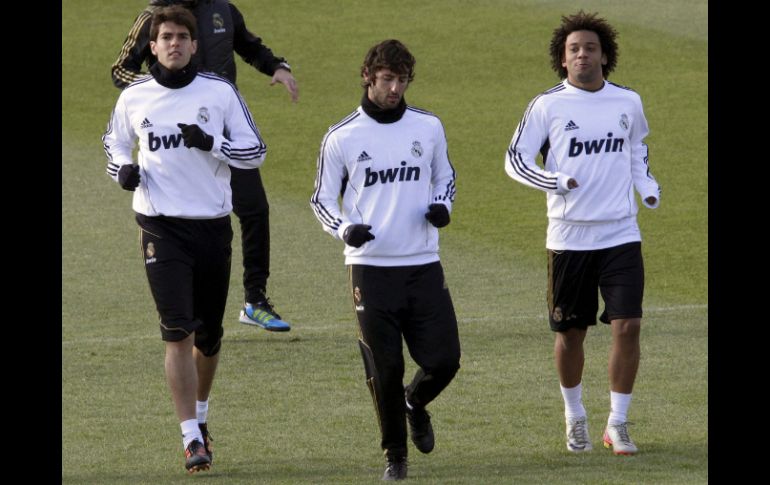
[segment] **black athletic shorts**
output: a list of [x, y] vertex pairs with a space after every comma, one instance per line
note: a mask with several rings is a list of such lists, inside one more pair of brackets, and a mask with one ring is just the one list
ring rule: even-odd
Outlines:
[[150, 287], [160, 318], [161, 335], [164, 341], [180, 341], [195, 331], [195, 345], [206, 355], [214, 355], [218, 351], [222, 334], [222, 322], [228, 293], [230, 276], [232, 231], [229, 216], [216, 219], [197, 220], [161, 216], [151, 217], [137, 214], [136, 219], [141, 229], [140, 240], [142, 254]]
[[641, 318], [644, 283], [644, 270], [640, 241], [604, 249], [583, 251], [558, 251], [548, 250], [548, 305], [550, 326], [553, 331], [565, 331], [572, 327], [584, 329], [591, 325], [595, 325], [598, 308], [597, 288], [605, 304], [605, 309], [600, 318], [603, 323], [609, 323], [614, 319]]

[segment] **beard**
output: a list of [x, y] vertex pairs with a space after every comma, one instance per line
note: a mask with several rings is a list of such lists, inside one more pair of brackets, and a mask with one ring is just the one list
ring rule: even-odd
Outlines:
[[582, 71], [575, 74], [575, 79], [584, 84], [590, 84], [604, 78], [603, 77], [602, 69], [597, 70], [591, 69], [593, 70]]

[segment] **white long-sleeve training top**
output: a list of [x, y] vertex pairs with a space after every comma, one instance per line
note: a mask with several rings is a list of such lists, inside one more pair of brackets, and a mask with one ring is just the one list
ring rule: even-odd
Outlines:
[[[648, 150], [644, 140], [649, 131], [639, 95], [632, 90], [606, 81], [600, 90], [593, 92], [576, 88], [565, 81], [533, 98], [514, 134], [506, 155], [505, 170], [514, 180], [547, 193], [547, 213], [549, 224], [546, 246], [555, 250], [584, 250], [599, 249], [642, 240], [635, 217], [638, 211], [634, 191], [638, 192], [646, 206], [656, 209], [660, 200], [660, 187], [648, 168]], [[567, 181], [573, 177], [580, 186], [571, 190], [567, 188]], [[535, 162], [538, 152], [543, 155], [544, 170]], [[658, 200], [650, 206], [643, 200], [652, 195]]]
[[[266, 147], [244, 101], [233, 84], [211, 73], [198, 73], [195, 79], [184, 87], [173, 89], [162, 86], [151, 76], [147, 76], [129, 85], [120, 95], [103, 138], [104, 148], [108, 158], [107, 173], [116, 181], [120, 167], [132, 163], [132, 154], [137, 138], [139, 142], [138, 163], [140, 167], [140, 183], [134, 192], [132, 207], [136, 212], [149, 216], [167, 216], [196, 219], [205, 219], [222, 217], [230, 213], [232, 208], [229, 165], [246, 169], [257, 168], [264, 162]], [[195, 124], [214, 138], [211, 152], [185, 147], [178, 123]]]
[[[346, 265], [361, 264], [380, 266], [406, 266], [427, 264], [439, 260], [438, 230], [426, 220], [425, 215], [431, 203], [443, 203], [451, 213], [455, 192], [455, 172], [448, 157], [446, 137], [440, 119], [429, 112], [408, 106], [401, 119], [392, 123], [379, 123], [364, 112], [361, 107], [330, 128], [323, 139], [318, 160], [315, 189], [310, 202], [316, 216], [326, 231], [340, 240], [344, 231], [350, 224], [369, 224], [375, 238], [358, 248], [346, 245], [344, 252]], [[343, 189], [342, 208], [337, 201]]]

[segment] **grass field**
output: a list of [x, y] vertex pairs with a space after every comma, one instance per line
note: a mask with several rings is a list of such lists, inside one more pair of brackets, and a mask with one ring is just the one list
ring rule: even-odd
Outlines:
[[139, 254], [130, 196], [107, 177], [100, 138], [119, 92], [111, 84], [109, 70], [134, 18], [147, 1], [62, 0], [62, 479], [67, 484], [252, 483], [376, 484], [383, 468], [376, 420], [364, 379], [340, 242], [324, 234], [309, 208], [319, 144], [326, 128], [354, 109], [360, 98], [358, 70], [366, 50], [377, 41], [394, 36], [407, 44], [417, 58], [416, 79], [405, 96], [409, 103], [436, 112], [443, 121], [458, 179], [452, 223], [442, 231], [441, 255], [458, 316], [463, 353], [461, 370], [446, 391], [430, 406], [438, 445], [429, 456], [411, 449], [410, 482], [430, 484], [561, 483], [708, 483], [708, 194], [707, 1], [583, 1], [584, 9], [600, 11], [619, 30], [620, 60], [612, 79], [641, 93], [650, 127], [650, 166], [664, 189], [660, 209], [640, 212], [647, 279], [641, 365], [630, 412], [632, 434], [641, 451], [636, 457], [615, 457], [601, 447], [601, 432], [609, 410], [606, 366], [610, 335], [605, 325], [589, 331], [584, 386], [594, 451], [579, 457], [566, 452], [561, 398], [552, 359], [552, 340], [545, 313], [545, 202], [543, 194], [511, 181], [503, 171], [504, 153], [529, 99], [559, 81], [549, 69], [548, 41], [562, 14], [575, 12], [574, 1], [449, 0], [372, 2], [289, 0], [274, 3], [236, 0], [249, 26], [276, 54], [288, 57], [300, 86], [300, 102], [293, 106], [282, 86], [268, 87], [269, 79], [239, 62], [239, 85], [270, 149], [262, 172], [271, 206], [272, 264], [269, 292], [277, 308], [294, 326], [290, 334], [276, 335], [237, 324], [237, 314], [242, 300], [239, 240], [236, 236], [222, 356], [211, 400], [210, 425], [215, 441], [215, 465], [211, 472], [188, 478], [183, 472], [179, 432], [163, 373], [163, 349], [154, 308]]

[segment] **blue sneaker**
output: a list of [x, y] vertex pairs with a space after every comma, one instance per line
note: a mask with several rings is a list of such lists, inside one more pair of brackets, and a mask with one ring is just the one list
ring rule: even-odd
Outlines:
[[256, 304], [246, 303], [241, 312], [239, 320], [242, 324], [257, 326], [269, 331], [280, 332], [288, 332], [292, 327], [286, 322], [280, 319], [280, 315], [276, 313], [268, 299], [264, 301]]

